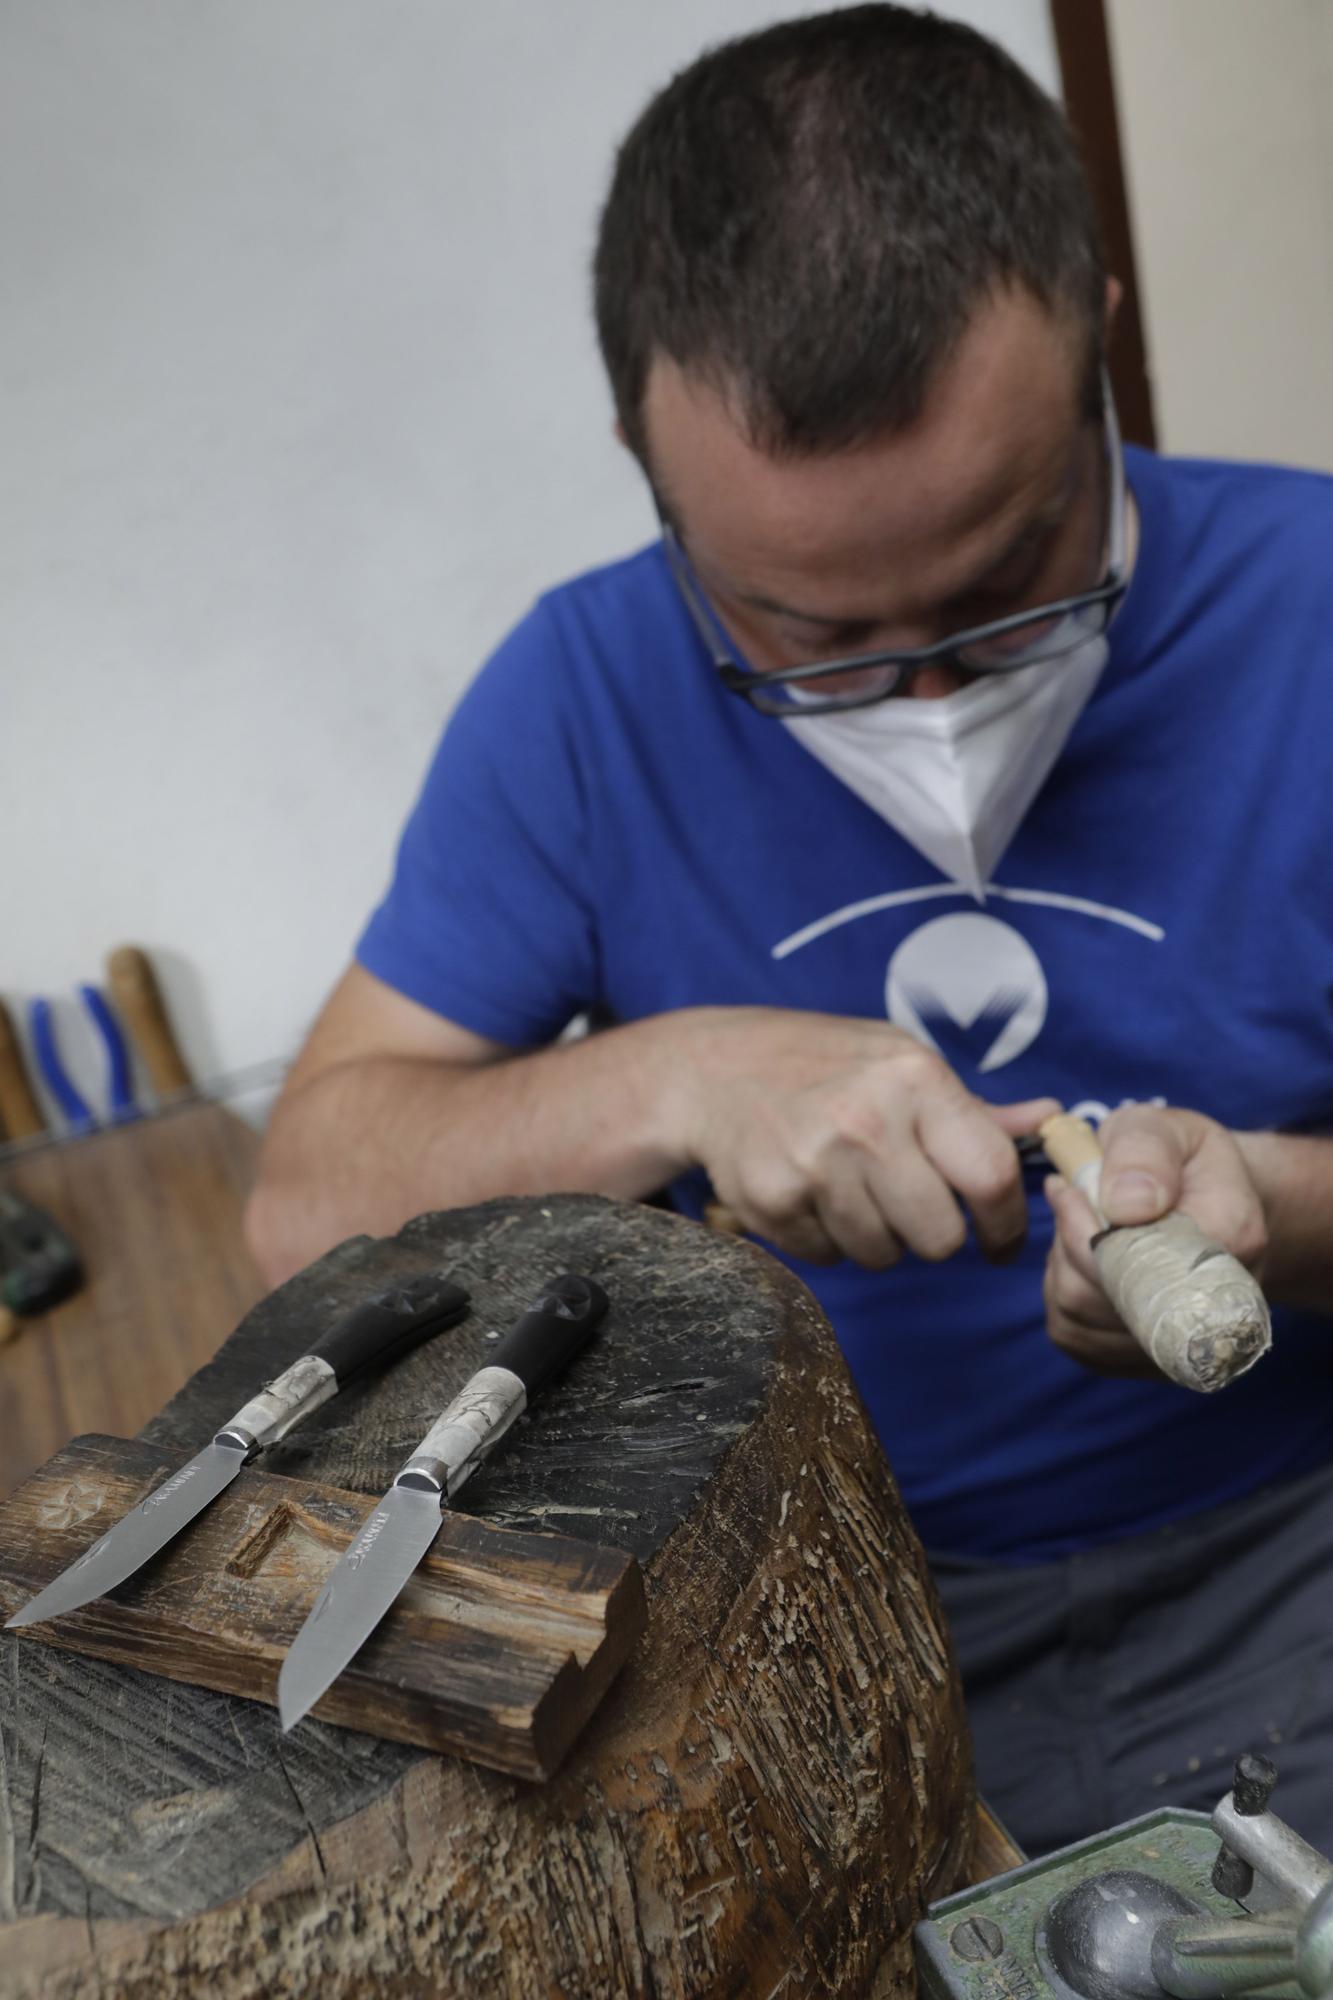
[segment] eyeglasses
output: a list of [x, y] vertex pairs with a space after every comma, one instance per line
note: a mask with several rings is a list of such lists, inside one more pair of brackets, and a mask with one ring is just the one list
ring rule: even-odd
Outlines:
[[[738, 662], [674, 528], [659, 511], [664, 546], [675, 584], [724, 686], [767, 716], [790, 717], [851, 710], [878, 702], [900, 691], [921, 669], [933, 664], [951, 664], [974, 674], [1006, 674], [1065, 655], [1104, 633], [1127, 588], [1125, 477], [1121, 439], [1109, 383], [1103, 373], [1104, 438], [1109, 490], [1106, 567], [1100, 583], [1086, 591], [975, 626], [926, 647], [865, 653], [786, 668], [756, 671]], [[833, 693], [820, 691], [829, 680], [855, 675], [855, 685]]]

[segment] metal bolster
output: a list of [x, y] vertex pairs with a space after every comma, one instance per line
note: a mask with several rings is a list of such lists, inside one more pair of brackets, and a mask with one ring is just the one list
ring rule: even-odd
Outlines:
[[239, 1423], [234, 1421], [224, 1429], [215, 1434], [213, 1442], [219, 1445], [240, 1447], [248, 1461], [260, 1448], [259, 1442], [252, 1432], [241, 1427]]
[[438, 1492], [442, 1499], [453, 1496], [526, 1407], [526, 1390], [520, 1377], [505, 1368], [492, 1366], [479, 1371], [440, 1416], [395, 1479], [395, 1485]]
[[328, 1362], [316, 1356], [306, 1354], [246, 1403], [217, 1435], [218, 1443], [238, 1443], [250, 1454], [281, 1439], [299, 1421], [337, 1393], [337, 1374]]
[[403, 1467], [394, 1482], [395, 1486], [434, 1493], [443, 1501], [449, 1490], [449, 1468], [446, 1463], [437, 1457], [418, 1454]]

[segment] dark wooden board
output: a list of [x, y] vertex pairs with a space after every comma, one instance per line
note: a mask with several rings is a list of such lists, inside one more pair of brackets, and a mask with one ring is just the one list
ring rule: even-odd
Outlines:
[[[314, 1717], [536, 1779], [550, 1777], [642, 1632], [645, 1616], [641, 1577], [633, 1558], [564, 1536], [508, 1530], [449, 1510], [430, 1553], [373, 1636], [312, 1712]], [[187, 1531], [120, 1589], [64, 1617], [25, 1628], [28, 1639], [275, 1706], [281, 1663], [330, 1571], [377, 1499], [249, 1468], [244, 1469]], [[179, 1461], [146, 1444], [92, 1435], [72, 1441], [0, 1508], [0, 1621], [15, 1611], [175, 1470]]]
[[185, 1457], [362, 1292], [425, 1270], [453, 1275], [473, 1292], [474, 1315], [377, 1382], [339, 1396], [267, 1458], [269, 1472], [369, 1494], [381, 1492], [430, 1421], [542, 1283], [562, 1267], [589, 1271], [613, 1300], [606, 1327], [462, 1492], [460, 1506], [502, 1527], [563, 1531], [628, 1550], [642, 1562], [649, 1630], [552, 1781], [541, 1786], [315, 1721], [284, 1739], [270, 1708], [25, 1642], [25, 1633], [0, 1636], [0, 1992], [6, 2000], [159, 2000], [185, 1992], [365, 2000], [466, 1993], [471, 2000], [769, 1993], [908, 1994], [913, 1918], [967, 1876], [975, 1810], [961, 1694], [923, 1558], [827, 1324], [804, 1289], [762, 1251], [647, 1208], [569, 1195], [420, 1218], [394, 1240], [349, 1242], [264, 1301], [142, 1436], [158, 1453]]

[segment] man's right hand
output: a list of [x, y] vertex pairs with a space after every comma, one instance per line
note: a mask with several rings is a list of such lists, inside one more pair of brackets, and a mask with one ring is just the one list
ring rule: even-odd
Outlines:
[[764, 1008], [691, 1009], [676, 1107], [680, 1145], [745, 1228], [793, 1255], [821, 1263], [847, 1257], [868, 1268], [887, 1268], [907, 1250], [935, 1262], [956, 1253], [965, 1239], [967, 1209], [983, 1251], [997, 1262], [1016, 1252], [1026, 1233], [1027, 1209], [1014, 1139], [1029, 1133], [1060, 1107], [1050, 1098], [995, 1107], [972, 1095], [942, 1059], [910, 1035], [884, 1022]]
[[452, 1023], [353, 966], [330, 997], [270, 1117], [261, 1174], [246, 1220], [259, 1265], [274, 1284], [349, 1234], [388, 1234], [414, 1214], [492, 1198], [579, 1189], [637, 1201], [698, 1165], [746, 1228], [803, 1258], [885, 1267], [907, 1248], [928, 1259], [946, 1258], [963, 1243], [967, 1208], [987, 1254], [1000, 1258], [1023, 1240], [1027, 1211], [1013, 1141], [1058, 1108], [1053, 1099], [993, 1108], [970, 1094], [938, 1055], [886, 1022], [755, 1007], [685, 1007], [563, 1045], [521, 1054]]

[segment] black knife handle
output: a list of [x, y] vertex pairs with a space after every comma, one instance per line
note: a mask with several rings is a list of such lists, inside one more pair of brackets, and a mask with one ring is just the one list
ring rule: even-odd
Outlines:
[[567, 1272], [547, 1286], [487, 1359], [486, 1365], [506, 1368], [524, 1383], [529, 1400], [573, 1357], [605, 1315], [610, 1301], [593, 1279]]
[[396, 1362], [429, 1337], [460, 1320], [469, 1309], [470, 1297], [463, 1288], [430, 1273], [365, 1301], [344, 1316], [308, 1351], [332, 1367], [340, 1389], [361, 1373]]

